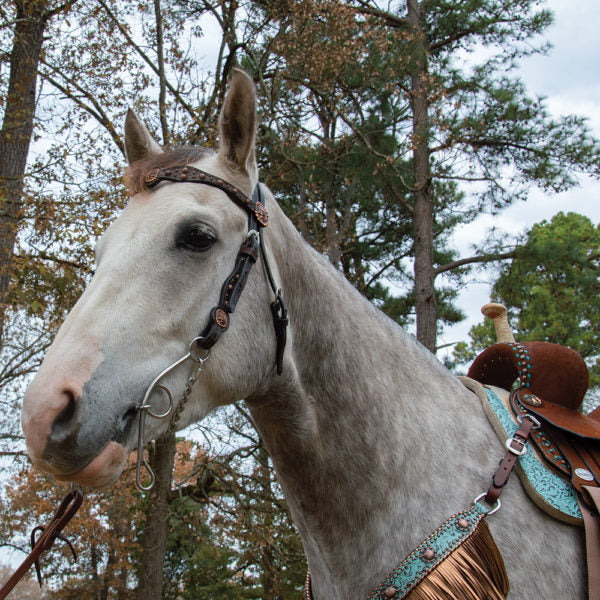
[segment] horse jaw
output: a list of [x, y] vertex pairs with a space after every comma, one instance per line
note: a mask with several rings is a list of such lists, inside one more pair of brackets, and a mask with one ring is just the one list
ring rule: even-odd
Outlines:
[[70, 481], [82, 486], [93, 488], [101, 488], [110, 486], [119, 478], [123, 471], [126, 464], [129, 453], [127, 449], [122, 445], [111, 440], [107, 445], [87, 466], [80, 470], [67, 475], [54, 474], [55, 478], [60, 481]]

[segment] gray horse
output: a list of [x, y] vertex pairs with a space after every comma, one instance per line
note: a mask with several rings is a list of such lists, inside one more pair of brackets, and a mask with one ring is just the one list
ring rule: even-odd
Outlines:
[[[365, 299], [324, 258], [307, 245], [264, 187], [270, 221], [264, 232], [266, 254], [288, 304], [290, 323], [281, 376], [275, 370], [276, 345], [270, 308], [273, 294], [262, 266], [253, 268], [228, 330], [214, 346], [194, 385], [176, 426], [180, 428], [201, 419], [216, 408], [245, 398], [256, 426], [271, 455], [307, 556], [316, 600], [365, 599], [398, 562], [452, 514], [468, 508], [487, 486], [505, 450], [486, 421], [478, 399], [458, 382], [432, 355]], [[22, 417], [29, 453], [34, 464], [58, 478], [88, 486], [107, 486], [116, 480], [136, 443], [137, 409], [154, 377], [186, 352], [191, 340], [201, 331], [248, 232], [248, 216], [221, 189], [183, 182], [163, 183], [148, 191], [134, 165], [128, 176], [133, 198], [97, 244], [97, 272], [62, 326], [25, 398]], [[585, 584], [582, 531], [550, 519], [529, 501], [515, 476], [503, 491], [501, 511], [486, 519], [504, 558], [511, 583], [511, 598], [559, 599], [584, 598]], [[221, 178], [251, 197], [258, 180], [255, 158], [255, 90], [251, 79], [236, 70], [220, 118], [220, 151], [165, 154], [136, 116], [130, 113], [125, 126], [128, 162], [150, 166], [184, 162]], [[198, 365], [189, 360], [164, 379], [177, 400]], [[170, 420], [148, 419], [147, 439], [165, 433]]]

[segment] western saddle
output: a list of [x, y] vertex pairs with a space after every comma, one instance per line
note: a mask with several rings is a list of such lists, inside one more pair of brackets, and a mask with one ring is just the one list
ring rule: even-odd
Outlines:
[[588, 569], [589, 600], [600, 600], [600, 407], [587, 415], [582, 413], [581, 407], [589, 382], [587, 365], [581, 356], [571, 348], [546, 342], [516, 342], [509, 328], [505, 306], [498, 304], [486, 304], [481, 312], [494, 320], [498, 342], [485, 350], [477, 357], [469, 369], [468, 376], [484, 385], [496, 386], [506, 390], [514, 389], [510, 395], [510, 407], [515, 417], [522, 423], [525, 416], [534, 416], [536, 429], [529, 438], [545, 461], [554, 470], [569, 481], [575, 489], [585, 528]]

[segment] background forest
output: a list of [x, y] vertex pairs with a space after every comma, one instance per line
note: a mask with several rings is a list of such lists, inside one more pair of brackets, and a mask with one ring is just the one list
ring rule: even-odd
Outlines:
[[[260, 175], [302, 234], [367, 297], [436, 353], [443, 328], [466, 318], [456, 304], [458, 293], [483, 274], [494, 281], [491, 297], [508, 305], [515, 337], [568, 344], [587, 358], [594, 388], [600, 384], [599, 300], [600, 230], [588, 217], [564, 210], [544, 222], [524, 224], [519, 231], [493, 232], [470, 255], [460, 255], [451, 242], [454, 231], [484, 214], [494, 215], [537, 189], [552, 195], [575, 187], [581, 176], [600, 178], [600, 145], [582, 116], [556, 116], [543, 98], [530, 93], [517, 72], [521, 60], [549, 51], [545, 36], [554, 19], [542, 0], [398, 0], [278, 0], [8, 0], [0, 5], [0, 508], [0, 561], [19, 563], [33, 525], [46, 521], [66, 489], [29, 466], [18, 419], [22, 393], [65, 315], [94, 271], [94, 243], [128, 200], [120, 178], [125, 164], [122, 130], [126, 110], [133, 106], [162, 145], [216, 145], [216, 121], [232, 68], [239, 65], [255, 79], [259, 96], [258, 160]], [[74, 569], [60, 543], [43, 561], [46, 598], [141, 599], [298, 598], [306, 574], [303, 554], [266, 453], [241, 403], [181, 433], [156, 441], [149, 453], [161, 480], [151, 495], [137, 493], [130, 468], [111, 491], [87, 493], [83, 509], [68, 531], [81, 555]], [[458, 371], [495, 338], [489, 323], [483, 323], [444, 357]], [[41, 598], [39, 589], [27, 580], [13, 598]]]

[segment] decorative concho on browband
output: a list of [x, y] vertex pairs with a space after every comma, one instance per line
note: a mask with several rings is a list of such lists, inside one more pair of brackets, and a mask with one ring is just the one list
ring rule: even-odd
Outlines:
[[268, 224], [269, 217], [267, 211], [263, 204], [248, 197], [237, 188], [224, 180], [194, 167], [188, 166], [174, 166], [167, 168], [153, 168], [148, 171], [144, 177], [144, 181], [147, 188], [152, 188], [162, 181], [201, 183], [220, 189], [226, 193], [231, 199], [248, 212], [252, 213], [260, 224], [265, 228]]

